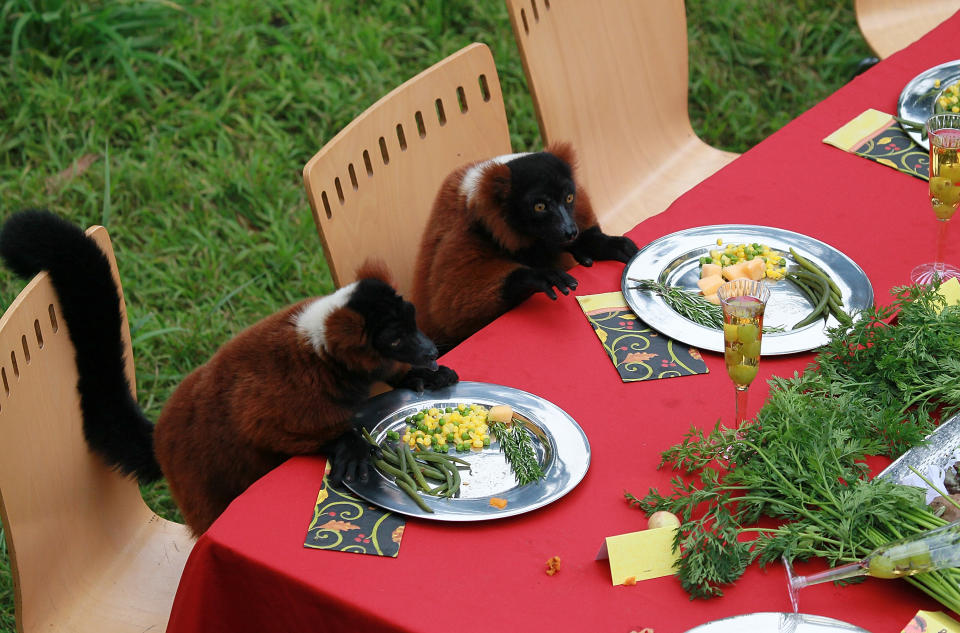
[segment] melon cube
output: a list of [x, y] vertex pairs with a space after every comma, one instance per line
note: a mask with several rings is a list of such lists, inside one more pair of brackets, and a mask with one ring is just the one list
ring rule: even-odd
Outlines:
[[765, 275], [765, 261], [760, 257], [756, 257], [744, 263], [745, 265], [745, 270], [748, 277], [752, 280], [759, 281], [763, 279]]
[[697, 284], [701, 291], [705, 295], [715, 295], [718, 289], [725, 281], [721, 275], [715, 275], [704, 278], [697, 281]]
[[701, 270], [700, 277], [701, 279], [716, 275], [722, 275], [722, 267], [718, 264], [709, 263], [711, 264], [703, 264]]
[[739, 262], [722, 268], [722, 276], [728, 280], [733, 280], [747, 277], [746, 266], [747, 262]]
[[707, 301], [716, 305], [721, 305], [721, 302], [717, 294], [710, 294], [708, 295], [704, 295], [704, 297]]

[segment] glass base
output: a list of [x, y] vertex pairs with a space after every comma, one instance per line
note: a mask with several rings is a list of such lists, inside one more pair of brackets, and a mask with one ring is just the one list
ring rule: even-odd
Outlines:
[[926, 285], [932, 282], [935, 271], [939, 276], [942, 282], [952, 278], [960, 278], [960, 268], [947, 264], [939, 264], [929, 263], [920, 265], [914, 268], [910, 275], [911, 281], [915, 284]]

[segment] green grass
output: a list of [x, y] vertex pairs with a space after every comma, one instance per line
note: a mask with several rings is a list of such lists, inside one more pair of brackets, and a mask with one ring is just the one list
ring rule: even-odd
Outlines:
[[[181, 378], [241, 328], [299, 298], [333, 290], [299, 175], [305, 162], [342, 127], [396, 85], [474, 40], [491, 45], [500, 73], [514, 148], [525, 151], [539, 146], [537, 125], [504, 5], [498, 0], [412, 0], [300, 2], [273, 0], [175, 4], [170, 0], [147, 2], [71, 2], [51, 0], [0, 0], [0, 218], [23, 207], [46, 207], [84, 226], [100, 222], [110, 229], [118, 255], [133, 330], [139, 398], [153, 419]], [[842, 85], [869, 52], [856, 27], [851, 1], [687, 0], [691, 61], [690, 110], [694, 127], [709, 144], [743, 152]], [[12, 589], [7, 552], [0, 548], [0, 631], [14, 631]], [[143, 490], [149, 504], [164, 516], [179, 519], [163, 483]], [[7, 305], [24, 284], [0, 269], [0, 305]], [[91, 162], [83, 173], [67, 180], [53, 178], [84, 157]]]

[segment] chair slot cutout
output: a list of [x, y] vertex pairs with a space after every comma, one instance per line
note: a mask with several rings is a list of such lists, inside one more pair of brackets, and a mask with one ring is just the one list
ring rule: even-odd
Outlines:
[[536, 0], [531, 0], [531, 7], [533, 14], [535, 22], [539, 22], [539, 12], [537, 7]]
[[321, 199], [324, 209], [326, 215], [328, 219], [332, 219], [332, 211], [329, 202], [327, 192], [323, 191], [321, 194]]
[[396, 130], [398, 142], [401, 151], [405, 151], [407, 148], [407, 144], [402, 124], [398, 123], [396, 126]]
[[435, 100], [435, 104], [438, 121], [441, 126], [445, 125], [446, 121], [446, 117], [442, 100], [440, 97]]
[[491, 98], [491, 94], [487, 80], [485, 74], [480, 74], [478, 80], [482, 97], [484, 102], [489, 102]]
[[53, 304], [48, 304], [48, 312], [52, 330], [53, 333], [57, 333], [59, 329], [59, 326], [55, 310]]
[[10, 394], [10, 388], [5, 367], [0, 369], [0, 378], [2, 378], [2, 382], [5, 394], [8, 395]]
[[31, 362], [31, 356], [27, 342], [27, 338], [24, 333], [21, 337], [21, 345], [23, 350], [25, 362], [28, 364]]
[[357, 191], [359, 187], [356, 172], [353, 163], [348, 163], [348, 172], [353, 190]]
[[384, 165], [389, 164], [390, 159], [385, 139], [382, 135], [379, 139], [379, 144], [381, 155], [382, 160]]
[[520, 13], [522, 23], [525, 34], [529, 34], [529, 27], [526, 15], [525, 9], [521, 8]]
[[365, 167], [368, 178], [373, 176], [373, 170], [371, 158], [368, 150], [364, 150], [362, 154]]
[[343, 191], [339, 177], [335, 177], [334, 182], [335, 187], [337, 194], [338, 200], [341, 205], [345, 203], [345, 199]]
[[462, 86], [458, 86], [456, 90], [458, 103], [461, 113], [466, 113], [468, 110], [468, 106], [464, 90]]
[[17, 360], [15, 351], [11, 351], [10, 354], [11, 363], [14, 374], [16, 378], [20, 378], [20, 372]]
[[422, 112], [418, 110], [415, 114], [415, 119], [416, 125], [420, 138], [425, 138], [426, 132]]
[[34, 324], [35, 334], [37, 342], [38, 348], [41, 349], [43, 348], [44, 344], [43, 336], [39, 320], [35, 319]]

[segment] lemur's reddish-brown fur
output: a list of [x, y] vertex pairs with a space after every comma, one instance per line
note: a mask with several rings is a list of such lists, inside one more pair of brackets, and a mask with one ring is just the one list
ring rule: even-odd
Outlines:
[[[534, 240], [513, 230], [506, 221], [503, 208], [492, 202], [502, 197], [510, 187], [510, 168], [504, 164], [492, 164], [486, 168], [470, 205], [460, 187], [469, 169], [486, 161], [479, 161], [457, 168], [442, 182], [422, 238], [416, 265], [413, 299], [420, 329], [441, 347], [454, 345], [478, 330], [511, 307], [504, 301], [501, 292], [504, 281], [512, 272], [524, 266], [509, 255], [535, 245]], [[573, 219], [581, 230], [596, 226], [597, 219], [585, 191], [577, 184]], [[574, 152], [568, 143], [549, 146], [547, 151], [559, 157], [575, 169]], [[557, 252], [551, 263], [552, 267], [568, 271], [576, 262], [568, 252]], [[476, 222], [482, 223], [497, 242], [492, 243], [470, 228]]]
[[357, 272], [358, 280], [326, 297], [317, 297], [297, 303], [263, 319], [226, 342], [210, 360], [186, 377], [168, 400], [156, 425], [148, 420], [133, 397], [126, 375], [119, 291], [104, 253], [79, 227], [46, 211], [31, 210], [11, 215], [0, 230], [0, 255], [16, 273], [28, 279], [43, 269], [49, 271], [75, 351], [84, 436], [89, 447], [109, 465], [145, 483], [164, 476], [189, 528], [197, 535], [205, 531], [230, 502], [256, 480], [293, 454], [334, 453], [332, 478], [364, 476], [371, 447], [360, 435], [353, 415], [377, 381], [417, 389], [444, 387], [457, 381], [454, 371], [436, 365], [437, 349], [416, 327], [413, 306], [396, 294], [382, 264], [371, 263]]

